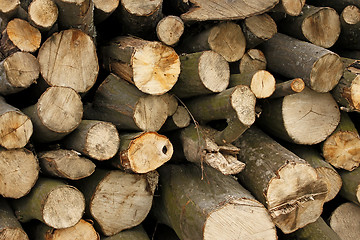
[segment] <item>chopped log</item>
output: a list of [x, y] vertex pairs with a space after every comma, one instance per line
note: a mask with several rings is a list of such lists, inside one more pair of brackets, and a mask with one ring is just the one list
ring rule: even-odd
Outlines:
[[209, 50], [216, 52], [225, 58], [225, 60], [229, 62], [233, 62], [237, 61], [244, 55], [246, 44], [246, 40], [241, 28], [240, 25], [230, 21], [225, 21], [227, 22], [220, 23], [214, 26], [200, 32], [196, 32], [193, 34], [188, 34], [186, 38], [184, 36], [182, 43], [179, 48], [182, 52], [191, 53]]
[[358, 43], [360, 39], [360, 35], [358, 32], [358, 30], [360, 26], [360, 10], [357, 6], [353, 5], [347, 5], [341, 13], [340, 17], [341, 27], [341, 33], [337, 42], [337, 46], [346, 49], [353, 49], [360, 50], [360, 44]]
[[254, 72], [250, 72], [246, 71], [245, 73], [235, 74], [230, 75], [229, 86], [230, 87], [234, 87], [238, 85], [244, 85], [249, 86], [251, 90], [254, 94], [256, 98], [260, 99], [263, 98], [268, 98], [274, 93], [275, 89], [276, 82], [274, 76], [269, 72], [265, 70], [259, 70]]
[[215, 135], [215, 140], [216, 144], [221, 145], [228, 143], [230, 143], [236, 139], [254, 123], [255, 119], [255, 108], [256, 98], [248, 86], [242, 85], [235, 86], [217, 94], [202, 96], [192, 99], [185, 103], [191, 114], [197, 121], [204, 122], [208, 122], [214, 120], [219, 120], [226, 119], [228, 125], [225, 129]]
[[332, 47], [338, 39], [340, 34], [342, 30], [340, 22], [340, 18], [337, 12], [333, 8], [327, 7], [317, 7], [309, 5], [305, 5], [302, 10], [302, 14], [294, 17], [288, 16], [278, 23], [279, 31], [298, 39], [310, 42], [321, 47], [328, 48]]
[[0, 1], [0, 17], [4, 19], [8, 19], [12, 17], [15, 13], [16, 15], [17, 10], [20, 5], [20, 0], [2, 0], [4, 1]]
[[114, 170], [110, 171], [97, 168], [94, 174], [85, 179], [79, 180], [75, 183], [84, 194], [86, 200], [87, 212], [95, 221], [95, 227], [103, 234], [107, 236], [115, 235], [123, 230], [139, 225], [149, 213], [152, 203], [154, 191], [157, 185], [158, 180], [158, 176], [157, 172], [152, 172], [145, 174], [136, 174], [128, 173], [118, 170]]
[[356, 0], [329, 0], [325, 1], [321, 0], [306, 0], [307, 3], [311, 5], [318, 6], [329, 7], [333, 8], [339, 13], [341, 13], [345, 7], [346, 7], [349, 5], [354, 5], [360, 8], [360, 3]]
[[262, 109], [263, 111], [258, 122], [263, 129], [275, 136], [290, 142], [301, 144], [311, 145], [319, 143], [326, 139], [336, 128], [340, 120], [340, 112], [338, 106], [330, 93], [319, 93], [308, 88], [305, 88], [302, 92], [275, 99], [271, 99], [263, 104]]
[[350, 240], [357, 239], [360, 235], [360, 208], [359, 206], [349, 202], [342, 204], [333, 211], [330, 217], [330, 226], [339, 236], [343, 240]]
[[[191, 7], [189, 11], [181, 15], [181, 18], [185, 21], [196, 21], [219, 20], [232, 20], [245, 19], [245, 18], [263, 13], [272, 8], [280, 1], [278, 0], [271, 0], [267, 1], [255, 0], [250, 3], [244, 0], [238, 1], [216, 0], [191, 0]], [[184, 0], [183, 0], [183, 2], [189, 2]]]
[[55, 229], [42, 223], [39, 223], [36, 227], [34, 237], [38, 240], [67, 240], [71, 239], [82, 240], [100, 240], [100, 238], [98, 234], [91, 223], [82, 219], [80, 219], [80, 221], [72, 227], [60, 229]]
[[172, 89], [172, 91], [178, 98], [185, 98], [202, 95], [221, 92], [226, 89], [229, 83], [230, 71], [228, 62], [219, 54], [213, 51], [203, 51], [205, 52], [200, 52], [188, 54], [184, 54], [180, 56], [181, 70], [178, 80]]
[[61, 86], [70, 87], [80, 93], [87, 92], [95, 83], [99, 69], [98, 61], [95, 44], [90, 37], [80, 30], [74, 29], [70, 29], [51, 35], [42, 45], [39, 51], [38, 56], [42, 76], [46, 86]]
[[28, 236], [17, 219], [16, 218], [13, 211], [5, 198], [0, 197], [0, 239], [9, 240], [29, 240]]
[[101, 161], [107, 160], [115, 156], [119, 149], [119, 145], [120, 141], [119, 135], [115, 125], [109, 122], [100, 121], [96, 120], [83, 120], [77, 128], [70, 134], [64, 138], [62, 142], [65, 148], [77, 151], [88, 157]]
[[303, 80], [300, 78], [296, 78], [294, 79], [289, 80], [282, 82], [280, 82], [276, 83], [274, 93], [269, 97], [272, 98], [280, 98], [289, 95], [302, 92], [305, 88], [305, 84]]
[[33, 0], [30, 4], [28, 8], [28, 18], [30, 23], [37, 28], [42, 31], [47, 31], [51, 29], [57, 20], [58, 18], [58, 9], [56, 5], [53, 0]]
[[40, 152], [37, 154], [39, 161], [42, 173], [46, 175], [58, 177], [73, 180], [78, 180], [90, 176], [95, 170], [95, 165], [93, 162], [86, 158], [79, 156], [79, 154], [74, 151], [70, 150], [59, 149], [57, 150], [53, 150]]
[[176, 111], [173, 115], [169, 117], [161, 128], [160, 131], [163, 132], [167, 132], [175, 130], [182, 128], [184, 128], [190, 125], [191, 119], [190, 115], [188, 111], [185, 107], [181, 106], [178, 106]]
[[339, 194], [342, 197], [359, 205], [360, 203], [360, 168], [356, 168], [356, 169], [352, 171], [340, 170], [339, 173], [342, 179], [343, 183], [342, 187]]
[[15, 211], [15, 214], [20, 222], [27, 222], [33, 219], [37, 219], [51, 227], [58, 229], [59, 228], [66, 228], [71, 227], [78, 223], [82, 217], [85, 207], [85, 202], [83, 194], [79, 190], [72, 186], [68, 185], [61, 181], [49, 178], [45, 178], [41, 177], [37, 182], [30, 193], [19, 199], [12, 201], [12, 205]]
[[102, 22], [108, 18], [117, 8], [119, 5], [120, 0], [93, 0], [94, 6], [94, 18], [95, 24], [98, 24]]
[[315, 169], [308, 164], [308, 163], [277, 143], [258, 128], [253, 127], [248, 130], [234, 142], [234, 145], [240, 148], [238, 159], [244, 162], [246, 166], [242, 172], [236, 175], [244, 186], [247, 189], [261, 202], [266, 206], [274, 222], [285, 234], [293, 232], [302, 227], [317, 220], [322, 212], [323, 205], [327, 194], [327, 188], [326, 184], [318, 175]]
[[161, 19], [158, 23], [156, 27], [156, 32], [158, 39], [162, 42], [167, 45], [172, 46], [176, 45], [180, 39], [184, 31], [185, 27], [183, 22], [182, 19], [177, 16], [170, 15]]
[[155, 132], [140, 132], [142, 133], [120, 134], [120, 147], [119, 152], [116, 157], [110, 160], [112, 165], [120, 169], [127, 171], [131, 171], [135, 173], [147, 173], [157, 169], [159, 167], [171, 159], [173, 152], [173, 145], [166, 136], [159, 134]]
[[292, 16], [296, 16], [300, 15], [305, 4], [306, 0], [281, 0], [271, 11], [280, 12], [284, 13], [287, 15]]
[[40, 46], [41, 40], [41, 34], [39, 30], [35, 28], [28, 22], [19, 18], [15, 18], [8, 23], [5, 30], [2, 33], [0, 43], [1, 47], [1, 51], [5, 57], [9, 56], [15, 52], [20, 51], [30, 52], [34, 52], [38, 50]]
[[241, 24], [242, 28], [246, 41], [246, 48], [250, 49], [255, 47], [261, 43], [273, 37], [277, 32], [277, 26], [275, 22], [268, 14], [264, 13], [264, 14], [252, 16], [245, 19]]
[[22, 197], [28, 194], [35, 184], [38, 178], [39, 170], [39, 164], [37, 159], [32, 152], [28, 150], [23, 148], [9, 150], [1, 149], [0, 152], [0, 174], [1, 178], [0, 185], [0, 194], [4, 197], [17, 199]]
[[173, 49], [157, 41], [148, 41], [138, 38], [127, 36], [122, 36], [111, 40], [106, 46], [103, 46], [101, 51], [103, 55], [105, 66], [112, 72], [116, 74], [120, 77], [134, 84], [142, 92], [154, 95], [160, 95], [166, 93], [173, 87], [177, 80], [180, 72], [180, 62], [179, 57]]
[[141, 225], [137, 225], [139, 226], [133, 227], [134, 228], [124, 230], [119, 233], [109, 237], [102, 237], [101, 240], [150, 240], [149, 236], [147, 234], [144, 229]]
[[8, 149], [21, 148], [25, 146], [28, 142], [33, 132], [33, 126], [30, 118], [23, 113], [18, 109], [6, 103], [4, 98], [0, 96], [0, 145], [5, 148]]
[[36, 104], [21, 110], [30, 117], [33, 124], [34, 130], [32, 137], [35, 141], [42, 142], [50, 142], [62, 139], [65, 136], [77, 128], [81, 121], [83, 113], [83, 105], [80, 97], [73, 88], [63, 87], [49, 87], [41, 96]]
[[331, 135], [323, 142], [322, 147], [322, 152], [325, 160], [335, 167], [344, 169], [350, 171], [354, 170], [355, 168], [359, 167], [360, 163], [360, 138], [357, 130], [352, 121], [346, 112], [341, 112], [340, 122], [337, 127]]
[[240, 60], [239, 65], [239, 69], [240, 73], [249, 72], [253, 72], [259, 70], [265, 70], [267, 62], [265, 56], [261, 50], [257, 49], [250, 49], [246, 51], [246, 52]]
[[231, 176], [225, 176], [213, 169], [205, 166], [202, 173], [201, 168], [193, 165], [167, 165], [159, 169], [160, 173], [160, 197], [154, 200], [153, 214], [159, 222], [172, 227], [180, 238], [185, 240], [196, 239], [218, 239], [220, 234], [222, 239], [277, 239], [275, 227], [269, 215], [263, 205], [259, 202]]
[[301, 41], [283, 34], [277, 33], [270, 39], [260, 45], [261, 49], [264, 53], [267, 60], [267, 65], [269, 70], [280, 74], [289, 78], [295, 78], [299, 77], [303, 79], [306, 85], [312, 89], [319, 92], [328, 92], [336, 86], [340, 79], [343, 73], [343, 65], [338, 55], [326, 49], [307, 42]]

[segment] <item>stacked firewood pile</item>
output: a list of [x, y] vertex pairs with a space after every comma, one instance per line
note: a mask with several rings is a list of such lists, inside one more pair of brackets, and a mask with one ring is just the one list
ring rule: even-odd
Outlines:
[[251, 0], [37, 0], [0, 0], [1, 31], [0, 48], [0, 239], [87, 239], [168, 239], [225, 239], [358, 239], [360, 235], [360, 138], [358, 134], [360, 103], [360, 5], [358, 1], [340, 0]]

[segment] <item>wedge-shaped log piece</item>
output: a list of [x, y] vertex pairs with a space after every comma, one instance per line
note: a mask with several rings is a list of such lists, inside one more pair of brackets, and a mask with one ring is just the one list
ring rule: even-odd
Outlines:
[[180, 39], [184, 31], [185, 27], [183, 22], [182, 19], [177, 16], [170, 15], [161, 19], [158, 23], [156, 27], [156, 32], [158, 39], [162, 42], [167, 45], [172, 46], [176, 45]]
[[33, 0], [30, 4], [28, 8], [28, 18], [31, 24], [35, 26], [37, 28], [42, 31], [49, 31], [58, 19], [58, 9], [54, 1], [52, 0]]
[[70, 150], [59, 149], [57, 150], [53, 150], [40, 152], [37, 154], [39, 161], [42, 173], [46, 175], [58, 177], [73, 180], [78, 180], [90, 176], [95, 170], [95, 165], [93, 162], [86, 158], [79, 156], [79, 154], [74, 151]]
[[269, 97], [272, 98], [278, 98], [293, 94], [302, 92], [305, 88], [305, 84], [303, 80], [300, 78], [297, 78], [289, 80], [282, 82], [278, 81], [275, 86], [275, 90], [273, 94]]
[[221, 239], [277, 239], [274, 224], [264, 206], [259, 202], [231, 176], [225, 176], [214, 169], [204, 166], [203, 170], [199, 167], [190, 164], [186, 165], [167, 165], [159, 169], [160, 173], [160, 197], [154, 200], [154, 206], [153, 211], [154, 215], [160, 223], [167, 224], [175, 230], [180, 239], [188, 240], [193, 239], [218, 239], [221, 233]]
[[158, 180], [158, 172], [152, 172], [145, 174], [134, 174], [128, 173], [118, 170], [114, 170], [110, 171], [101, 169], [97, 169], [89, 178], [79, 180], [75, 183], [84, 194], [86, 199], [87, 211], [95, 221], [95, 227], [103, 234], [107, 236], [115, 235], [123, 230], [139, 225], [145, 218], [148, 214], [152, 205], [153, 196]]
[[38, 58], [40, 65], [41, 74], [47, 86], [59, 86], [70, 87], [79, 93], [83, 93], [89, 90], [95, 83], [99, 70], [98, 61], [95, 44], [90, 37], [81, 31], [76, 29], [70, 29], [54, 34], [45, 41], [41, 47], [38, 54]]
[[350, 172], [345, 170], [340, 170], [339, 173], [342, 179], [343, 183], [342, 187], [339, 194], [344, 198], [357, 204], [360, 205], [360, 169], [359, 167], [354, 170]]
[[85, 202], [84, 195], [79, 190], [72, 186], [68, 185], [61, 181], [49, 178], [42, 178], [44, 177], [38, 179], [38, 180], [31, 192], [27, 195], [19, 199], [12, 201], [12, 205], [15, 211], [15, 213], [20, 222], [26, 222], [35, 219], [39, 220], [49, 226], [57, 229], [60, 228], [66, 228], [74, 226], [82, 218], [85, 207]]
[[14, 15], [17, 11], [17, 10], [20, 5], [20, 0], [5, 0], [0, 2], [0, 16], [3, 18], [7, 19]]
[[256, 98], [248, 86], [243, 85], [239, 85], [228, 89], [220, 93], [206, 96], [201, 96], [188, 101], [185, 104], [195, 119], [201, 122], [208, 122], [214, 120], [219, 120], [226, 119], [228, 125], [223, 131], [219, 132], [215, 135], [215, 142], [219, 145], [223, 145], [227, 143], [230, 143], [236, 139], [254, 123], [255, 119], [255, 108]]
[[330, 217], [330, 226], [339, 236], [343, 240], [350, 240], [357, 239], [360, 234], [360, 207], [352, 203], [348, 202], [342, 204], [333, 211]]
[[244, 186], [247, 189], [261, 202], [267, 207], [274, 222], [285, 234], [293, 232], [316, 220], [321, 215], [324, 202], [327, 195], [327, 188], [326, 184], [318, 175], [315, 169], [308, 164], [308, 163], [277, 143], [258, 128], [252, 127], [245, 132], [242, 136], [234, 142], [234, 145], [240, 148], [238, 159], [246, 164], [245, 168], [241, 173], [236, 175]]
[[266, 68], [267, 62], [265, 56], [261, 50], [252, 48], [246, 51], [242, 58], [240, 59], [239, 66], [239, 71], [240, 73], [249, 72], [254, 72], [258, 70], [265, 70]]
[[98, 24], [102, 22], [108, 18], [117, 8], [119, 5], [120, 0], [93, 0], [94, 6], [94, 18], [95, 24]]
[[119, 149], [119, 145], [120, 141], [118, 132], [114, 124], [107, 122], [95, 120], [83, 120], [77, 128], [62, 141], [64, 146], [68, 149], [74, 150], [81, 153], [86, 156], [100, 161], [107, 160], [115, 156]]
[[290, 16], [296, 16], [300, 15], [303, 8], [305, 4], [306, 0], [282, 0], [271, 10], [269, 11], [281, 12], [285, 13]]
[[111, 40], [107, 45], [103, 46], [101, 51], [103, 55], [105, 66], [120, 77], [134, 84], [138, 89], [147, 94], [160, 95], [166, 93], [173, 87], [177, 80], [180, 72], [180, 62], [179, 57], [175, 51], [171, 47], [167, 46], [160, 42], [154, 41], [149, 41], [138, 38], [127, 36], [122, 36]]
[[328, 92], [336, 86], [340, 79], [343, 73], [343, 65], [339, 56], [333, 52], [313, 44], [296, 39], [280, 33], [277, 33], [270, 39], [260, 45], [263, 52], [267, 60], [267, 65], [269, 70], [289, 78], [302, 78], [307, 86], [316, 91], [321, 92]]

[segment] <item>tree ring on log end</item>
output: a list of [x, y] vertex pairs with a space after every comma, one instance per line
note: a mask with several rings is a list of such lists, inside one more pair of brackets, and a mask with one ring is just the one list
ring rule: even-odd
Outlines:
[[0, 239], [4, 239], [4, 240], [8, 239], [25, 240], [29, 240], [28, 235], [20, 228], [4, 228], [0, 233]]
[[350, 93], [351, 95], [351, 103], [355, 109], [360, 110], [360, 75], [357, 75], [353, 81], [352, 80]]
[[153, 13], [157, 11], [162, 5], [162, 0], [121, 0], [121, 3], [126, 10], [131, 14], [139, 16], [149, 16]]
[[237, 116], [241, 123], [247, 126], [251, 126], [255, 121], [255, 110], [256, 98], [255, 96], [248, 86], [243, 85], [240, 85], [236, 86], [234, 91], [231, 96], [231, 104], [236, 112]]

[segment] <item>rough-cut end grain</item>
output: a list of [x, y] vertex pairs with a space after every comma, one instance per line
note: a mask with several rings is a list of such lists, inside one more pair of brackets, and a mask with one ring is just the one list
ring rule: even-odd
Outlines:
[[296, 78], [291, 81], [291, 90], [295, 92], [296, 93], [302, 92], [304, 90], [305, 86], [305, 85], [304, 81], [300, 78]]
[[222, 240], [250, 239], [253, 240], [264, 240], [277, 239], [275, 226], [270, 217], [267, 211], [263, 205], [254, 200], [246, 199], [235, 199], [211, 212], [207, 218], [203, 230], [204, 240], [215, 240], [219, 239], [219, 233]]
[[0, 239], [3, 240], [29, 240], [29, 239], [26, 233], [22, 229], [18, 228], [6, 228], [0, 232]]
[[77, 223], [77, 224], [72, 227], [61, 229], [56, 229], [52, 231], [47, 231], [49, 232], [45, 235], [50, 238], [48, 239], [55, 240], [67, 240], [71, 239], [78, 240], [99, 240], [100, 238], [98, 234], [95, 230], [92, 224], [92, 223], [86, 221], [82, 219]]
[[355, 109], [360, 111], [360, 75], [357, 75], [353, 81], [352, 81], [350, 89], [351, 100], [351, 104]]
[[357, 7], [353, 5], [349, 5], [345, 7], [341, 14], [341, 17], [345, 23], [352, 25], [357, 24], [359, 21], [360, 23], [360, 9]]
[[20, 4], [20, 0], [4, 0], [0, 1], [0, 12], [6, 14], [11, 12], [15, 10]]
[[28, 11], [30, 21], [36, 26], [41, 29], [45, 30], [49, 29], [54, 25], [58, 18], [58, 9], [56, 5], [53, 0], [33, 0], [29, 6]]
[[35, 52], [40, 47], [41, 39], [41, 34], [39, 30], [30, 25], [30, 23], [24, 20], [16, 18], [16, 19], [11, 20], [8, 24], [6, 28], [6, 30], [10, 40], [14, 43], [14, 45], [22, 51], [29, 52]]
[[240, 60], [239, 67], [239, 69], [240, 73], [249, 72], [253, 72], [259, 70], [265, 70], [267, 62], [265, 56], [261, 50], [255, 49], [251, 48], [253, 49], [249, 49]]
[[257, 99], [258, 98], [267, 98], [271, 96], [274, 92], [275, 90], [276, 82], [274, 76], [269, 72], [265, 70], [259, 70], [253, 75], [250, 86], [251, 91], [253, 92]]
[[210, 166], [219, 171], [223, 174], [226, 175], [231, 175], [240, 173], [245, 167], [244, 163], [238, 160], [236, 156], [226, 154], [222, 154], [221, 152], [209, 152], [204, 156], [203, 161]]
[[117, 8], [119, 4], [119, 0], [93, 0], [95, 8], [96, 8], [106, 13], [111, 13]]
[[78, 223], [82, 217], [85, 209], [85, 199], [83, 195], [80, 191], [75, 188], [71, 186], [63, 186], [65, 187], [60, 187], [53, 190], [49, 193], [43, 205], [43, 211], [42, 213], [44, 222], [49, 226], [55, 228], [66, 228], [71, 227]]
[[245, 19], [244, 22], [247, 28], [257, 37], [264, 40], [267, 40], [274, 36], [277, 32], [277, 26], [274, 20], [267, 14], [262, 14], [260, 15], [256, 15]]
[[283, 8], [285, 12], [291, 16], [296, 16], [300, 15], [301, 12], [303, 7], [304, 7], [306, 1], [304, 0], [281, 0], [281, 3]]
[[327, 186], [328, 192], [325, 199], [325, 202], [327, 202], [333, 199], [337, 195], [341, 188], [342, 184], [342, 180], [340, 176], [337, 172], [337, 171], [331, 168], [325, 167], [317, 167], [319, 168], [315, 168], [320, 178], [325, 182]]
[[238, 85], [232, 94], [231, 97], [231, 104], [236, 112], [237, 116], [241, 123], [247, 126], [251, 126], [255, 121], [255, 110], [256, 98], [252, 91], [251, 92], [250, 88], [244, 85]]
[[180, 128], [184, 128], [188, 126], [189, 126], [190, 122], [191, 122], [191, 118], [189, 113], [186, 109], [186, 108], [182, 106], [178, 106], [177, 110], [176, 111], [172, 116], [172, 119], [176, 126]]
[[183, 22], [180, 17], [170, 15], [160, 20], [157, 25], [156, 30], [157, 36], [160, 41], [167, 45], [172, 46], [176, 44], [180, 39], [184, 31], [185, 27]]
[[348, 203], [344, 203], [337, 208], [333, 212], [330, 218], [330, 226], [339, 236], [343, 240], [352, 240], [357, 239], [360, 235], [360, 207], [350, 202], [346, 202]]
[[160, 8], [163, 0], [121, 0], [121, 3], [124, 8], [130, 13], [134, 15], [141, 16], [149, 16]]

